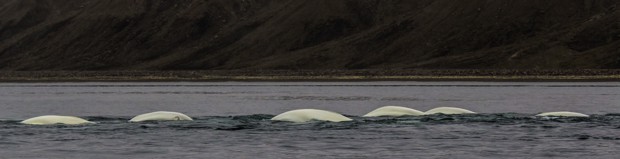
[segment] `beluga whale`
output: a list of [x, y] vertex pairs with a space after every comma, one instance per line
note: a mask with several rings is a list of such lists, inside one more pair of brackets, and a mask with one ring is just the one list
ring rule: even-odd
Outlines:
[[559, 111], [555, 112], [547, 112], [538, 114], [535, 116], [548, 117], [589, 117], [589, 115], [584, 114], [575, 112], [563, 111]]
[[465, 109], [453, 107], [438, 107], [427, 111], [424, 113], [425, 115], [438, 114], [444, 114], [448, 115], [455, 114], [475, 114], [477, 113], [466, 109]]
[[405, 107], [399, 106], [383, 106], [372, 111], [362, 116], [365, 117], [372, 117], [389, 116], [393, 117], [406, 116], [417, 116], [424, 115], [424, 112], [417, 110]]
[[90, 124], [94, 123], [78, 117], [70, 116], [49, 115], [43, 115], [45, 116], [40, 116], [31, 118], [24, 120], [21, 122], [22, 124], [37, 125], [47, 125], [60, 124], [71, 125], [86, 124]]
[[157, 111], [155, 112], [147, 113], [139, 115], [136, 116], [131, 119], [130, 118], [130, 122], [134, 122], [153, 121], [170, 121], [185, 120], [189, 121], [193, 120], [192, 118], [184, 114], [178, 112], [162, 111]]
[[338, 113], [333, 112], [324, 110], [312, 109], [296, 109], [298, 110], [293, 110], [282, 113], [272, 118], [271, 120], [278, 121], [284, 121], [300, 123], [307, 122], [313, 120], [325, 121], [334, 122], [351, 121], [353, 120], [349, 118], [342, 115]]

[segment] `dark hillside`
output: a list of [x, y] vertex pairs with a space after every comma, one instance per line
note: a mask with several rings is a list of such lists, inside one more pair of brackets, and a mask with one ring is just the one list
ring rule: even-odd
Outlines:
[[424, 68], [443, 69], [581, 69], [620, 68], [620, 14], [617, 10], [618, 0], [363, 0], [1, 0], [0, 5], [0, 69], [5, 70], [191, 70], [270, 69], [398, 69]]

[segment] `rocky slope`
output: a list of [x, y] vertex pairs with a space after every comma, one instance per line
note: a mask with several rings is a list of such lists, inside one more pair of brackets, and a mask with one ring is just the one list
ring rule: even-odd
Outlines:
[[620, 15], [616, 7], [619, 2], [615, 0], [367, 0], [90, 0], [1, 0], [0, 5], [0, 70], [218, 70], [241, 69], [410, 69], [414, 68], [459, 69], [578, 69], [620, 68]]

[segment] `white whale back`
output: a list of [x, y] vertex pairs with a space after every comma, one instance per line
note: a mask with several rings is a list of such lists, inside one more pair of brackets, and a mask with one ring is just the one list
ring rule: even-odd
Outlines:
[[453, 114], [475, 114], [477, 113], [466, 109], [465, 109], [453, 107], [439, 107], [432, 109], [425, 112], [424, 114], [426, 115], [437, 114], [441, 113], [442, 114], [448, 114], [446, 115]]
[[389, 116], [395, 116], [393, 117], [409, 115], [414, 116], [419, 116], [424, 114], [425, 113], [418, 110], [400, 106], [385, 106], [376, 109], [370, 112], [363, 116], [364, 117], [370, 117]]
[[66, 116], [50, 115], [46, 115], [44, 116], [40, 116], [27, 119], [21, 122], [22, 124], [39, 125], [64, 124], [71, 125], [84, 124], [93, 123], [81, 118], [72, 116]]
[[588, 117], [590, 116], [585, 114], [574, 112], [563, 111], [559, 111], [557, 112], [547, 112], [536, 115], [537, 116], [549, 116], [566, 117]]
[[131, 119], [130, 122], [134, 122], [153, 121], [163, 121], [182, 120], [193, 120], [192, 118], [184, 114], [176, 112], [164, 111], [158, 111], [156, 112], [147, 113], [139, 115], [138, 115]]
[[272, 118], [271, 120], [281, 121], [298, 122], [305, 122], [313, 120], [327, 121], [334, 122], [349, 121], [353, 120], [340, 114], [328, 111], [315, 109], [299, 109], [297, 110], [293, 110], [282, 113]]

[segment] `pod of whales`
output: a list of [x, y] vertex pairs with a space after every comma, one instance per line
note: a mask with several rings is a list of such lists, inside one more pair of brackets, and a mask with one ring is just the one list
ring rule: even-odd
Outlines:
[[413, 116], [417, 116], [424, 115], [424, 112], [409, 108], [400, 106], [385, 106], [376, 109], [370, 112], [363, 116], [364, 117], [371, 117], [390, 116], [394, 117], [403, 116], [408, 116], [406, 115]]
[[27, 119], [21, 122], [22, 124], [39, 125], [44, 125], [63, 124], [70, 125], [85, 124], [94, 123], [78, 117], [70, 116], [47, 115], [44, 116], [40, 116]]
[[293, 110], [282, 113], [272, 118], [271, 120], [279, 121], [298, 122], [296, 123], [307, 122], [313, 120], [327, 121], [334, 122], [350, 121], [353, 120], [340, 114], [328, 111], [315, 109], [296, 109], [298, 110]]
[[[333, 122], [352, 121], [353, 119], [344, 116], [338, 113], [324, 110], [312, 109], [298, 109], [285, 112], [271, 118], [271, 120], [278, 121], [284, 121], [301, 123], [313, 120], [326, 121]], [[371, 111], [362, 117], [371, 117], [390, 116], [395, 117], [409, 115], [414, 116], [438, 114], [444, 114], [448, 115], [453, 114], [475, 114], [475, 112], [461, 108], [451, 107], [439, 107], [423, 112], [410, 108], [399, 106], [384, 106]], [[39, 125], [63, 124], [72, 125], [95, 123], [78, 117], [70, 116], [46, 115], [31, 118], [21, 121], [22, 124]], [[139, 115], [138, 115], [131, 119], [130, 122], [155, 121], [180, 120], [193, 120], [192, 118], [182, 113], [166, 111], [158, 111]], [[555, 112], [547, 112], [538, 114], [535, 116], [546, 117], [589, 117], [589, 115], [575, 112], [561, 111]]]
[[193, 120], [192, 118], [184, 114], [176, 112], [164, 111], [157, 111], [155, 112], [147, 113], [139, 115], [136, 116], [131, 119], [130, 122], [134, 122], [153, 121], [162, 121], [181, 120]]
[[556, 112], [547, 112], [535, 115], [538, 116], [544, 116], [544, 117], [548, 116], [565, 117], [588, 117], [590, 116], [585, 114], [574, 112], [563, 111], [560, 111]]
[[452, 107], [438, 107], [427, 111], [424, 113], [425, 115], [438, 114], [444, 114], [448, 115], [453, 114], [476, 114], [475, 112], [468, 110], [460, 108]]

